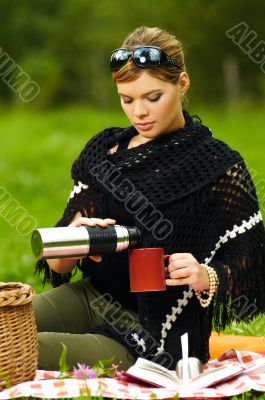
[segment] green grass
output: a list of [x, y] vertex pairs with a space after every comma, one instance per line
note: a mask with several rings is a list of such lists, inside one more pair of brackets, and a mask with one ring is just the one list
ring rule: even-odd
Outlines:
[[[70, 176], [71, 165], [89, 138], [107, 126], [127, 126], [128, 122], [121, 113], [114, 111], [105, 112], [88, 108], [69, 108], [40, 112], [27, 112], [8, 110], [1, 110], [0, 129], [1, 156], [0, 163], [0, 186], [7, 192], [26, 210], [27, 214], [35, 218], [38, 227], [51, 227], [60, 218], [72, 187]], [[265, 166], [264, 159], [265, 137], [262, 129], [265, 125], [265, 115], [264, 110], [244, 110], [230, 113], [222, 109], [211, 109], [205, 108], [190, 110], [200, 116], [205, 124], [210, 127], [215, 137], [225, 141], [232, 147], [238, 150], [245, 159], [252, 173], [257, 190], [263, 217], [265, 212]], [[24, 237], [20, 235], [15, 226], [11, 226], [7, 219], [3, 217], [0, 209], [0, 281], [18, 281], [29, 283], [38, 293], [43, 290], [40, 279], [34, 275], [34, 267], [35, 261], [31, 253], [30, 240], [30, 234]], [[224, 331], [229, 333], [264, 336], [265, 322], [264, 316], [254, 319], [252, 324], [236, 324]], [[254, 394], [246, 395], [234, 398], [249, 399], [255, 399]]]
[[[126, 126], [125, 118], [112, 112], [108, 113], [86, 109], [69, 109], [34, 114], [8, 111], [2, 112], [0, 124], [1, 139], [0, 184], [19, 204], [25, 208], [28, 214], [36, 219], [37, 227], [51, 227], [60, 218], [72, 187], [70, 172], [71, 165], [89, 138], [105, 127], [114, 124], [122, 124]], [[42, 287], [38, 278], [33, 276], [34, 262], [30, 246], [30, 234], [23, 238], [17, 231], [16, 226], [12, 227], [2, 215], [0, 210], [0, 281], [23, 281], [33, 285], [37, 292], [41, 291]]]

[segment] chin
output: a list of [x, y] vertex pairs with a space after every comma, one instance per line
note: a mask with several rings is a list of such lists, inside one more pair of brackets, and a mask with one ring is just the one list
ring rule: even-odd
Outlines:
[[151, 132], [147, 132], [141, 133], [143, 132], [139, 132], [140, 136], [147, 139], [154, 139], [158, 136], [160, 135], [157, 133]]

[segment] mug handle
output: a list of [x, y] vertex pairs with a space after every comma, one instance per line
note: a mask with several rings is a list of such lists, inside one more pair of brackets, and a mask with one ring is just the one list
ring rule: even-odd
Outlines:
[[164, 259], [165, 269], [165, 275], [166, 277], [170, 275], [166, 274], [167, 266], [168, 266], [168, 262], [170, 255], [164, 255]]
[[164, 260], [167, 260], [168, 262], [168, 260], [170, 256], [171, 255], [164, 255]]

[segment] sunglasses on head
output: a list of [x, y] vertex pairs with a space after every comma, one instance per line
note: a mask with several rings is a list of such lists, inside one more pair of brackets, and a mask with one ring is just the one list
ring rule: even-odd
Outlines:
[[176, 60], [169, 57], [161, 48], [152, 46], [145, 46], [143, 47], [139, 47], [133, 50], [134, 51], [129, 51], [125, 48], [120, 48], [115, 50], [111, 53], [110, 62], [110, 68], [112, 72], [119, 69], [125, 65], [131, 56], [133, 60], [137, 66], [142, 68], [155, 67], [162, 65], [173, 65], [179, 69], [180, 68]]

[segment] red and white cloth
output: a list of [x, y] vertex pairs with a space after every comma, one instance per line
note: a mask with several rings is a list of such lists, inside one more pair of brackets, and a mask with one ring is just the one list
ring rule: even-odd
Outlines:
[[188, 387], [179, 392], [165, 388], [149, 387], [145, 385], [120, 381], [111, 378], [89, 379], [85, 380], [75, 379], [71, 377], [66, 379], [59, 379], [59, 371], [44, 371], [38, 370], [34, 381], [30, 381], [22, 383], [0, 392], [0, 399], [9, 399], [21, 397], [52, 398], [64, 398], [79, 397], [90, 394], [92, 396], [100, 396], [110, 398], [135, 399], [150, 399], [151, 394], [155, 394], [157, 399], [169, 399], [178, 394], [180, 398], [220, 398], [228, 396], [237, 395], [249, 391], [253, 389], [258, 391], [265, 392], [265, 355], [257, 353], [232, 349], [226, 352], [218, 358], [209, 362], [205, 367], [210, 368], [227, 365], [231, 362], [237, 362], [244, 367], [244, 371], [238, 376], [228, 381], [218, 384], [214, 387], [210, 388], [192, 390]]

